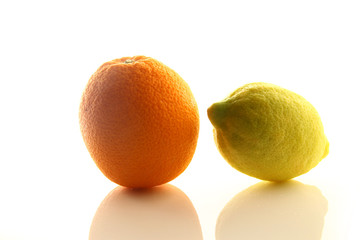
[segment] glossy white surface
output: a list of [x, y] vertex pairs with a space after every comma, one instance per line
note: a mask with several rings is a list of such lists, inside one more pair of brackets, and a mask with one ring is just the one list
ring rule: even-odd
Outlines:
[[[357, 83], [360, 78], [360, 14], [359, 1], [200, 1], [110, 1], [64, 1], [56, 3], [52, 1], [5, 1], [0, 3], [0, 82], [0, 147], [0, 240], [91, 239], [202, 239], [207, 240], [254, 239], [359, 240], [360, 236], [358, 225], [360, 212], [359, 175], [360, 98]], [[104, 62], [121, 56], [146, 55], [158, 59], [177, 71], [189, 84], [198, 103], [200, 114], [200, 134], [197, 149], [192, 162], [183, 174], [169, 184], [147, 191], [133, 192], [119, 187], [105, 178], [92, 161], [81, 139], [77, 116], [80, 97], [89, 76]], [[308, 173], [282, 185], [270, 184], [244, 175], [231, 168], [221, 157], [213, 142], [212, 127], [206, 116], [206, 109], [241, 85], [254, 81], [262, 81], [276, 84], [301, 94], [315, 106], [321, 115], [330, 145], [330, 154], [315, 168]]]

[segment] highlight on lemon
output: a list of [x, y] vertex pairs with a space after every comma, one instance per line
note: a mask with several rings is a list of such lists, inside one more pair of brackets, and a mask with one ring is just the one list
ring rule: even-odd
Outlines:
[[255, 82], [247, 84], [237, 89], [223, 100], [213, 104], [207, 109], [208, 117], [214, 128], [214, 137], [216, 146], [223, 157], [232, 167], [245, 174], [259, 179], [278, 182], [288, 180], [308, 172], [329, 154], [329, 143], [324, 133], [324, 128], [318, 112], [305, 98], [293, 92], [270, 83]]
[[175, 71], [162, 63], [152, 58], [143, 56], [125, 57], [106, 62], [97, 69], [88, 82], [81, 99], [79, 114], [80, 128], [84, 142], [93, 160], [104, 175], [112, 181], [120, 185], [133, 188], [142, 188], [155, 186], [169, 182], [181, 174], [188, 166], [194, 154], [197, 143], [199, 128], [199, 116], [197, 104], [189, 86]]

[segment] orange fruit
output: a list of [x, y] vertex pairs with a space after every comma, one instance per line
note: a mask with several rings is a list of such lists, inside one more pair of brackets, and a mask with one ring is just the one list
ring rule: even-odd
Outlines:
[[176, 72], [160, 62], [152, 58], [143, 56], [125, 57], [107, 62], [100, 66], [90, 79], [83, 93], [79, 111], [80, 129], [86, 146], [91, 156], [98, 167], [107, 178], [120, 185], [135, 188], [141, 188], [150, 187], [166, 183], [172, 180], [182, 173], [188, 166], [195, 152], [199, 130], [199, 115], [196, 102], [189, 86]]

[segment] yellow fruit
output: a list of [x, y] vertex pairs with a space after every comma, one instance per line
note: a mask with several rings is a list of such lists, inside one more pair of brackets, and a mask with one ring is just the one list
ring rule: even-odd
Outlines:
[[214, 127], [215, 142], [219, 151], [231, 166], [243, 173], [263, 180], [276, 181], [284, 181], [298, 176], [307, 172], [316, 166], [329, 153], [329, 146], [319, 114], [313, 106], [301, 96], [291, 91], [269, 83], [250, 83], [239, 88], [222, 101], [213, 104], [208, 110], [208, 116]]

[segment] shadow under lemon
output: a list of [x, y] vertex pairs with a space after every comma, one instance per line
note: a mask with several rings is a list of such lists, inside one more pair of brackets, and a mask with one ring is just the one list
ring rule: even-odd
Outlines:
[[314, 186], [306, 185], [293, 180], [287, 182], [279, 183], [261, 182], [252, 186], [236, 195], [224, 208], [217, 219], [216, 230], [216, 240], [231, 240], [235, 239], [258, 240], [320, 240], [324, 224], [324, 219], [328, 209], [328, 202], [319, 189]]
[[108, 194], [97, 209], [90, 228], [89, 240], [112, 240], [114, 239], [139, 240], [198, 240], [203, 240], [199, 219], [195, 209], [189, 198], [179, 189], [170, 184], [166, 184], [161, 186], [140, 190], [117, 187]]

